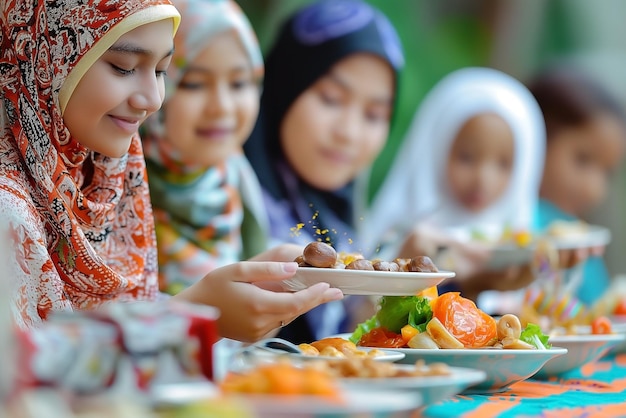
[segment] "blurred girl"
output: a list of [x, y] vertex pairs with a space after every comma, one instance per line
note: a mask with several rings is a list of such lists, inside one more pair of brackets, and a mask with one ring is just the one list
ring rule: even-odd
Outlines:
[[480, 291], [487, 289], [507, 290], [522, 287], [532, 278], [520, 269], [511, 269], [505, 272], [485, 272], [488, 254], [478, 239], [496, 242], [508, 231], [531, 231], [544, 155], [544, 128], [540, 110], [532, 96], [520, 82], [501, 72], [487, 68], [465, 68], [452, 73], [439, 82], [423, 101], [396, 159], [366, 219], [363, 237], [372, 248], [380, 244], [382, 253], [397, 252], [404, 254], [428, 254], [436, 259], [438, 248], [447, 247], [452, 252], [458, 279], [455, 284], [467, 297], [475, 299]]
[[[394, 108], [399, 70], [403, 64], [403, 54], [396, 32], [389, 22], [380, 12], [363, 2], [355, 0], [326, 0], [304, 7], [285, 22], [267, 58], [260, 117], [251, 138], [244, 148], [263, 186], [266, 206], [270, 217], [272, 238], [278, 242], [298, 242], [304, 244], [318, 239], [331, 243], [339, 251], [355, 252], [359, 245], [351, 245], [355, 220], [353, 212], [353, 184], [356, 177], [373, 162], [386, 141]], [[306, 342], [343, 330], [339, 325], [346, 320], [344, 305], [338, 303], [325, 306], [301, 318], [291, 327], [283, 328], [280, 335], [293, 341]], [[360, 298], [350, 298], [355, 302]]]
[[[16, 324], [23, 329], [38, 326], [53, 312], [92, 309], [110, 301], [153, 300], [158, 298], [156, 251], [153, 220], [146, 179], [144, 158], [137, 130], [140, 124], [160, 107], [164, 96], [164, 77], [173, 52], [173, 36], [181, 16], [167, 0], [141, 0], [107, 1], [67, 0], [59, 2], [7, 3], [2, 9], [0, 45], [0, 217], [6, 219], [12, 240], [7, 271], [13, 272], [12, 309]], [[265, 288], [294, 274], [297, 264], [248, 262], [233, 264], [214, 271], [174, 298], [218, 307], [221, 313], [218, 323], [220, 335], [248, 341], [257, 339], [319, 303], [340, 298], [342, 294], [322, 283], [295, 294], [271, 292], [251, 283], [262, 283]], [[266, 257], [285, 260], [285, 254], [269, 253]]]
[[[530, 81], [529, 87], [541, 107], [546, 122], [547, 136], [546, 163], [541, 183], [538, 216], [538, 227], [545, 230], [555, 221], [575, 221], [583, 218], [594, 208], [601, 204], [606, 197], [610, 178], [623, 159], [626, 134], [624, 111], [615, 98], [590, 77], [570, 66], [549, 67]], [[609, 275], [599, 251], [585, 262], [582, 282], [577, 291], [578, 298], [585, 303], [591, 303], [598, 299], [609, 286]]]
[[[175, 38], [175, 50], [166, 81], [166, 97], [162, 109], [147, 120], [143, 138], [156, 225], [160, 284], [163, 291], [174, 294], [194, 283], [215, 268], [251, 257], [264, 249], [268, 222], [264, 212], [260, 186], [247, 160], [243, 155], [242, 145], [249, 136], [258, 115], [261, 78], [263, 74], [262, 56], [253, 30], [237, 4], [229, 0], [178, 0], [173, 3], [182, 14], [182, 24]], [[245, 214], [248, 235], [242, 241], [242, 224]]]

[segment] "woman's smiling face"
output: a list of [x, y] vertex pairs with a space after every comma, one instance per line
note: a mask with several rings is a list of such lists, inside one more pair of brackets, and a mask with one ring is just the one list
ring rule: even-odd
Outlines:
[[240, 41], [232, 31], [226, 31], [214, 37], [188, 67], [171, 98], [168, 99], [163, 110], [165, 114], [166, 139], [179, 154], [179, 158], [186, 163], [203, 165], [209, 167], [224, 161], [232, 154], [241, 152], [241, 147], [249, 136], [258, 115], [260, 89], [249, 57]]
[[71, 95], [63, 115], [65, 124], [71, 134], [80, 144], [93, 151], [115, 158], [123, 156], [129, 149], [132, 137], [136, 134], [141, 123], [151, 114], [160, 109], [164, 96], [164, 78], [173, 50], [173, 21], [168, 19], [143, 25], [121, 36], [86, 72]]
[[357, 53], [341, 60], [296, 99], [283, 118], [280, 130], [280, 140], [286, 159], [296, 173], [306, 182], [317, 189], [329, 191], [340, 189], [351, 181], [376, 158], [387, 139], [394, 97], [395, 74], [388, 63], [375, 55], [364, 53]]

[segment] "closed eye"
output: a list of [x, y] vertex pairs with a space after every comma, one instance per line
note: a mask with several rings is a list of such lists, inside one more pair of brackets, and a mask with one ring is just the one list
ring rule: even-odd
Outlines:
[[135, 70], [133, 69], [128, 70], [117, 66], [113, 64], [110, 64], [113, 69], [120, 74], [125, 76], [127, 75], [131, 75], [133, 74]]

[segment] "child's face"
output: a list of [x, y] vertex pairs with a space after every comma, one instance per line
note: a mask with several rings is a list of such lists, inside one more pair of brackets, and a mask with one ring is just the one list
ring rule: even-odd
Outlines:
[[626, 133], [622, 123], [615, 117], [608, 115], [599, 115], [588, 123], [576, 128], [565, 128], [558, 132], [548, 141], [545, 167], [540, 192], [542, 197], [550, 201], [566, 212], [578, 217], [582, 217], [590, 210], [602, 202], [606, 194], [611, 173], [617, 168], [623, 158]]
[[169, 19], [143, 25], [121, 36], [86, 72], [76, 87], [69, 100], [63, 116], [65, 124], [73, 137], [81, 144], [91, 150], [113, 158], [122, 157], [128, 150], [132, 139], [141, 123], [161, 106], [164, 95], [164, 75], [169, 63], [173, 48], [173, 21]]
[[239, 40], [231, 32], [225, 32], [214, 37], [207, 46], [188, 67], [175, 92], [165, 105], [166, 140], [180, 152], [182, 160], [188, 163], [213, 166], [225, 160], [234, 153], [239, 151], [251, 132], [259, 111], [259, 88], [249, 58]]
[[394, 72], [383, 59], [370, 54], [359, 53], [350, 56], [337, 63], [329, 72], [299, 96], [286, 113], [281, 126], [281, 144], [287, 159], [292, 167], [301, 178], [315, 188], [330, 191], [339, 189], [351, 181], [374, 160], [385, 143], [388, 135], [394, 90]]
[[504, 193], [510, 181], [513, 167], [514, 155], [514, 138], [511, 130], [506, 122], [500, 117], [494, 114], [482, 114], [469, 119], [462, 127], [453, 143], [447, 164], [447, 179], [452, 193], [458, 202], [467, 210], [474, 212], [480, 211], [492, 204]]

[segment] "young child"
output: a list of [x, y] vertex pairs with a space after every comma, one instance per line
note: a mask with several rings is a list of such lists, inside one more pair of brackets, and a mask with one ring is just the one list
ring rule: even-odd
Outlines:
[[[550, 67], [539, 73], [529, 82], [529, 88], [541, 107], [547, 128], [547, 139], [546, 160], [541, 184], [538, 217], [538, 227], [545, 231], [554, 221], [573, 221], [582, 219], [592, 209], [601, 204], [606, 196], [611, 175], [622, 161], [625, 147], [626, 129], [624, 111], [615, 98], [588, 75], [572, 66], [559, 65]], [[580, 301], [590, 305], [599, 298], [608, 287], [610, 278], [602, 258], [597, 254], [585, 261], [582, 282], [576, 293]], [[567, 275], [571, 276], [574, 272], [569, 271]]]
[[[538, 196], [539, 184], [543, 164], [545, 131], [539, 107], [528, 90], [517, 80], [497, 70], [486, 68], [464, 68], [448, 75], [431, 90], [420, 106], [396, 159], [363, 224], [368, 226], [362, 239], [369, 237], [370, 246], [383, 245], [382, 251], [405, 253], [425, 253], [437, 260], [438, 247], [448, 247], [453, 252], [458, 281], [449, 281], [459, 287], [465, 297], [476, 299], [481, 290], [492, 289], [503, 290], [523, 287], [532, 277], [519, 269], [511, 269], [505, 272], [485, 272], [486, 253], [479, 253], [482, 244], [469, 241], [480, 235], [496, 241], [508, 230], [528, 231], [532, 229], [533, 213]], [[387, 249], [380, 237], [386, 237]], [[446, 281], [445, 290], [451, 286]]]
[[[365, 2], [354, 0], [327, 0], [310, 4], [298, 11], [285, 22], [267, 58], [259, 121], [244, 149], [263, 186], [266, 206], [270, 217], [272, 238], [277, 242], [294, 242], [306, 244], [317, 239], [331, 243], [337, 251], [358, 252], [359, 246], [354, 243], [353, 185], [356, 177], [370, 165], [386, 142], [394, 107], [399, 72], [403, 64], [403, 52], [395, 30], [384, 16]], [[343, 330], [339, 324], [346, 319], [345, 305], [338, 303], [327, 305], [299, 319], [293, 326], [281, 329], [280, 335], [295, 342], [309, 342]], [[355, 303], [361, 298], [349, 298]]]
[[[13, 251], [5, 268], [15, 272], [12, 310], [17, 327], [28, 328], [39, 326], [52, 312], [91, 309], [110, 301], [155, 300], [158, 296], [155, 235], [143, 154], [137, 130], [140, 124], [160, 107], [164, 96], [164, 77], [173, 52], [173, 36], [181, 16], [167, 0], [132, 0], [101, 2], [81, 0], [68, 0], [61, 2], [11, 3], [3, 7], [1, 21], [0, 67], [2, 72], [0, 102], [0, 217], [7, 220]], [[220, 310], [219, 331], [222, 336], [249, 341], [257, 339], [320, 303], [341, 298], [341, 292], [322, 283], [294, 294], [269, 291], [276, 282], [292, 276], [297, 266], [293, 263], [244, 262], [229, 265], [212, 272], [173, 299], [217, 306]], [[266, 259], [289, 260], [288, 249], [282, 248], [262, 255]], [[35, 18], [37, 24], [25, 24]]]
[[[251, 257], [265, 249], [268, 221], [263, 206], [260, 185], [242, 150], [242, 145], [249, 136], [258, 115], [261, 78], [263, 74], [262, 56], [252, 27], [236, 3], [230, 0], [205, 1], [199, 0], [177, 0], [173, 3], [181, 13], [182, 21], [176, 36], [174, 53], [166, 81], [166, 97], [162, 108], [148, 119], [142, 128], [142, 138], [146, 155], [151, 197], [156, 223], [160, 286], [164, 292], [175, 294], [202, 278], [208, 272], [218, 267]], [[246, 221], [246, 236], [242, 239], [244, 212]]]

